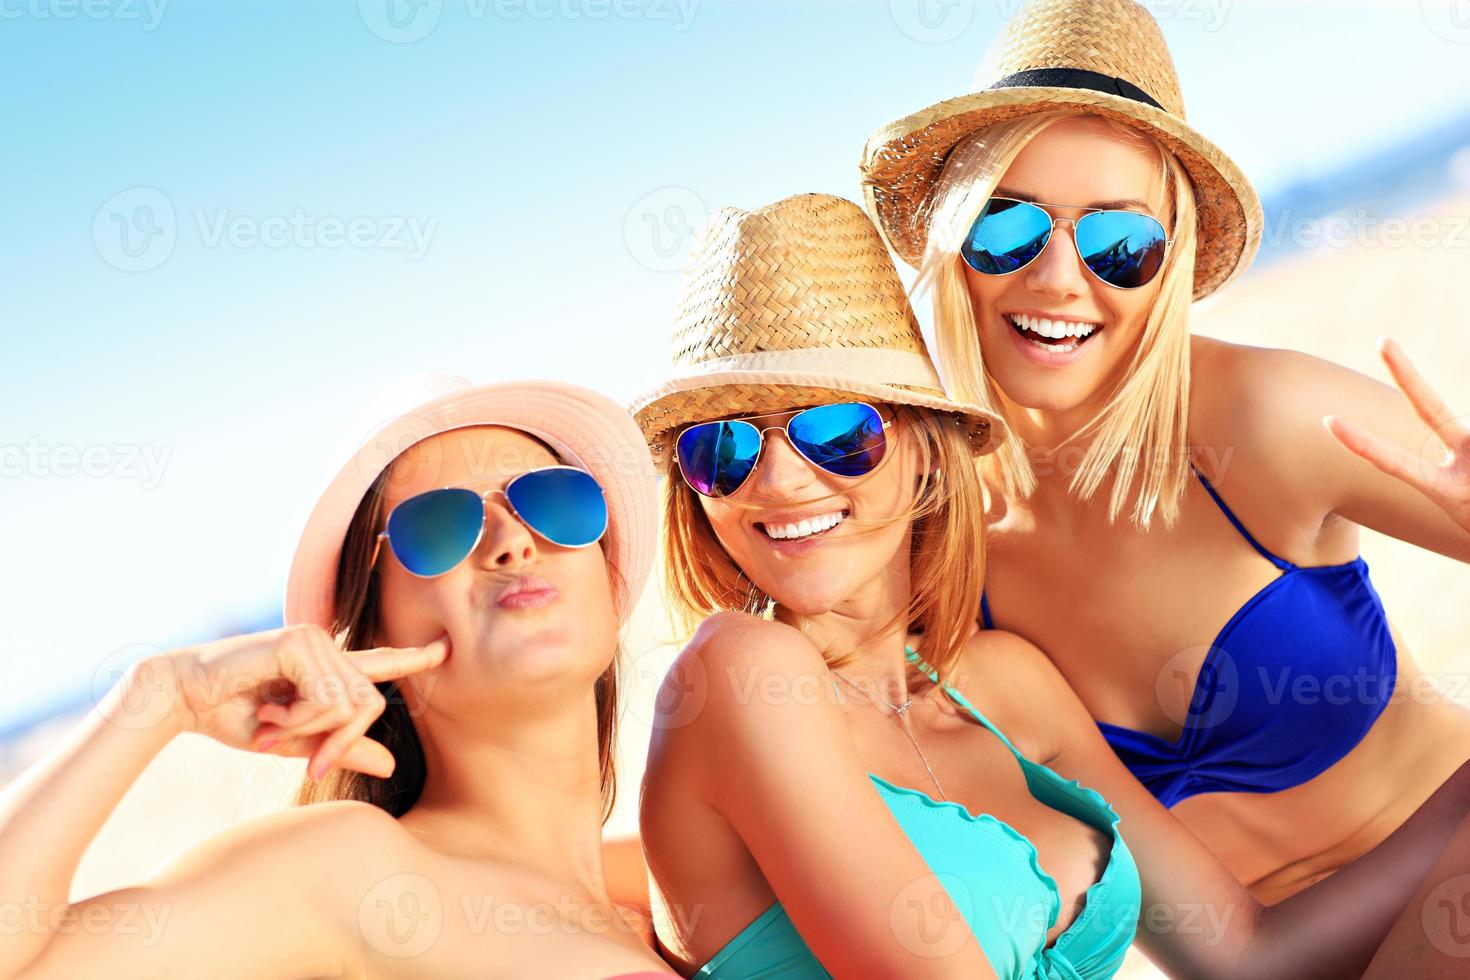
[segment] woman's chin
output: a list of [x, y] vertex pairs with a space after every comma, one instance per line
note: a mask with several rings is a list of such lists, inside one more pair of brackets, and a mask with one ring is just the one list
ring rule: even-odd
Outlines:
[[787, 583], [773, 591], [768, 593], [783, 610], [807, 617], [813, 617], [830, 612], [842, 599], [845, 593], [833, 588], [831, 581], [821, 583], [797, 584]]
[[1086, 404], [1093, 389], [1079, 378], [1054, 374], [1048, 376], [1024, 370], [1016, 372], [997, 372], [995, 382], [1011, 403], [1024, 410], [1063, 414], [1075, 412]]
[[461, 668], [478, 671], [495, 684], [532, 682], [570, 673], [588, 673], [594, 678], [604, 670], [616, 647], [616, 632], [601, 637], [590, 634], [574, 620], [563, 615], [534, 622], [501, 622], [488, 625], [467, 639], [468, 650], [456, 643], [455, 648]]

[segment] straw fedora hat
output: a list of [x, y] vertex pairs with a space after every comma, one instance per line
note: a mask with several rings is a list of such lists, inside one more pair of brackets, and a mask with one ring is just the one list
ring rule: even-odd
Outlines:
[[[656, 475], [645, 442], [628, 412], [608, 397], [582, 387], [555, 381], [523, 381], [478, 385], [445, 372], [428, 372], [408, 377], [381, 393], [361, 414], [338, 454], [331, 480], [311, 511], [294, 553], [285, 594], [284, 623], [311, 623], [330, 629], [333, 618], [338, 561], [349, 524], [366, 492], [385, 469], [407, 450], [433, 435], [469, 426], [496, 425], [518, 429], [543, 441], [566, 463], [587, 470], [603, 488], [608, 507], [608, 529], [603, 541], [604, 553], [620, 572], [621, 586], [614, 599], [620, 618], [626, 620], [651, 573], [658, 526]], [[415, 459], [416, 469], [437, 465], [435, 455]]]
[[1029, 114], [1068, 107], [1113, 118], [1144, 130], [1177, 155], [1191, 177], [1198, 202], [1199, 239], [1193, 297], [1201, 300], [1245, 271], [1259, 247], [1264, 222], [1258, 197], [1244, 173], [1220, 150], [1187, 124], [1176, 72], [1161, 31], [1151, 13], [1133, 0], [1028, 0], [989, 49], [970, 94], [943, 101], [878, 129], [867, 139], [860, 164], [865, 202], [891, 248], [906, 262], [917, 267], [925, 250], [931, 192], [950, 151], [966, 136], [987, 125]]
[[672, 437], [687, 424], [733, 415], [755, 415], [835, 400], [861, 399], [917, 406], [951, 414], [965, 428], [976, 456], [993, 451], [1006, 436], [1004, 421], [982, 407], [954, 402], [945, 395], [897, 272], [870, 219], [856, 203], [821, 193], [790, 197], [752, 211], [726, 207], [712, 215], [696, 239], [675, 316], [673, 362], [678, 375], [637, 397], [631, 406], [658, 464], [667, 462]]

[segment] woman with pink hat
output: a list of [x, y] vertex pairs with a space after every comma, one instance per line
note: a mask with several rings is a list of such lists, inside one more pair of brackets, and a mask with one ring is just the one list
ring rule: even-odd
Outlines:
[[[67, 742], [11, 786], [0, 806], [0, 894], [39, 910], [0, 947], [2, 977], [156, 976], [267, 977], [672, 977], [608, 897], [600, 832], [613, 796], [612, 746], [618, 702], [618, 632], [650, 573], [656, 520], [653, 474], [646, 447], [629, 415], [601, 394], [556, 382], [479, 385], [432, 375], [396, 392], [322, 494], [301, 536], [287, 584], [285, 628], [177, 649], [136, 664]], [[83, 851], [131, 782], [174, 735], [192, 730], [237, 748], [309, 760], [302, 801], [321, 801], [239, 824], [183, 854], [147, 883], [73, 901], [68, 886]], [[79, 927], [141, 909], [154, 911], [160, 930]]]
[[1103, 980], [1115, 974], [1134, 939], [1168, 974], [1188, 977], [1455, 976], [1470, 950], [1451, 930], [1425, 931], [1424, 916], [1470, 896], [1470, 764], [1454, 773], [1397, 833], [1339, 875], [1268, 909], [1118, 761], [1067, 683], [1037, 647], [1013, 634], [975, 628], [987, 563], [983, 491], [976, 464], [1005, 445], [1006, 423], [992, 411], [944, 394], [896, 272], [873, 225], [855, 203], [813, 193], [748, 211], [721, 209], [696, 241], [675, 323], [676, 376], [636, 400], [637, 419], [668, 476], [664, 497], [666, 590], [695, 631], [661, 688], [641, 803], [641, 826], [655, 893], [654, 917], [669, 960], [700, 979], [866, 977]]
[[1424, 384], [1395, 345], [1382, 352], [1403, 392], [1304, 354], [1236, 345], [1189, 334], [1189, 308], [1247, 269], [1262, 237], [1262, 209], [1244, 173], [1187, 123], [1172, 60], [1154, 18], [1133, 0], [1033, 0], [1022, 8], [986, 57], [976, 89], [878, 129], [861, 159], [867, 206], [892, 250], [920, 271], [915, 289], [933, 296], [936, 365], [949, 393], [1003, 415], [1014, 438], [984, 463], [992, 546], [981, 621], [1037, 644], [1073, 686], [1117, 756], [1266, 903], [1275, 903], [1346, 866], [1394, 833], [1470, 754], [1470, 712], [1428, 684], [1391, 623], [1357, 548], [1361, 526], [1470, 562], [1470, 433]]

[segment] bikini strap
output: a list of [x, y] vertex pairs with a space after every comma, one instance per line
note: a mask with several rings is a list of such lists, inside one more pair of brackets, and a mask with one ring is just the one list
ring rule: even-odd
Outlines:
[[1200, 470], [1191, 463], [1191, 468], [1218, 507], [1244, 539], [1260, 554], [1282, 570], [1289, 570], [1295, 567], [1293, 563], [1277, 556], [1268, 550], [1255, 539], [1236, 516]]
[[992, 733], [1025, 765], [1032, 764], [1014, 746], [1009, 739], [966, 699], [963, 694], [953, 687], [940, 681], [936, 671], [911, 648], [906, 646], [906, 658], [923, 672], [954, 701], [968, 712], [984, 727]]
[[986, 629], [995, 629], [988, 601], [987, 593], [983, 590], [981, 600], [981, 606], [982, 620]]

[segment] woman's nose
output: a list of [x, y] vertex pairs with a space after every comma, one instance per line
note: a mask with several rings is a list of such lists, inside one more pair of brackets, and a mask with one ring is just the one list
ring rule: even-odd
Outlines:
[[538, 551], [535, 536], [529, 529], [510, 509], [504, 500], [492, 496], [486, 500], [485, 533], [478, 549], [479, 555], [478, 559], [484, 566], [501, 569], [512, 568], [531, 562], [537, 557]]
[[782, 498], [791, 496], [812, 482], [813, 476], [811, 464], [792, 446], [783, 430], [773, 429], [764, 434], [765, 442], [759, 462], [750, 482], [760, 495], [772, 498]]
[[1075, 223], [1069, 219], [1058, 219], [1051, 237], [1043, 251], [1026, 269], [1027, 283], [1033, 291], [1049, 297], [1060, 298], [1074, 297], [1084, 294], [1090, 285], [1075, 242]]

